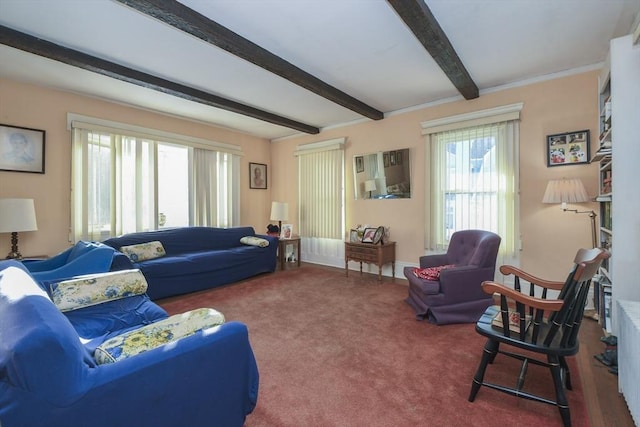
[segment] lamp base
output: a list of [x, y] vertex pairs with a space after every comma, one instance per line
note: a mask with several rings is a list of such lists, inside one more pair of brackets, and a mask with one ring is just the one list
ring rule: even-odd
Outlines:
[[18, 233], [16, 232], [12, 232], [11, 235], [11, 252], [7, 255], [6, 259], [14, 259], [21, 260], [23, 259], [22, 255], [18, 250]]

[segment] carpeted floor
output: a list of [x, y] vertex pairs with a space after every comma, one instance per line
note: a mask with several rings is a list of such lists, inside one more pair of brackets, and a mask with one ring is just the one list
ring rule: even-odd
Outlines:
[[[260, 388], [257, 408], [247, 418], [246, 427], [285, 426], [479, 426], [514, 425], [562, 426], [557, 407], [513, 397], [485, 388], [481, 389], [474, 404], [467, 401], [472, 379], [485, 341], [475, 332], [473, 324], [439, 326], [416, 321], [410, 308], [404, 301], [407, 291], [403, 281], [392, 282], [387, 278], [381, 284], [375, 276], [352, 273], [348, 279], [341, 270], [305, 264], [298, 269], [267, 274], [225, 287], [158, 301], [171, 315], [198, 307], [212, 307], [224, 313], [227, 319], [246, 322], [260, 373]], [[570, 362], [574, 391], [568, 391], [573, 426], [589, 426], [588, 418], [575, 361], [571, 357]], [[495, 362], [487, 371], [487, 379], [514, 384], [519, 370], [518, 362], [499, 355]], [[553, 386], [547, 370], [536, 366], [529, 366], [526, 389], [541, 391], [553, 399]]]

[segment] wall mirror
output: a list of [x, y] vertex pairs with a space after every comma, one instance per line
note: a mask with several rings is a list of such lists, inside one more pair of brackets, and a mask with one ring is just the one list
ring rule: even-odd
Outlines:
[[355, 199], [382, 199], [411, 198], [410, 149], [397, 150], [380, 152], [354, 156], [353, 168], [354, 172]]

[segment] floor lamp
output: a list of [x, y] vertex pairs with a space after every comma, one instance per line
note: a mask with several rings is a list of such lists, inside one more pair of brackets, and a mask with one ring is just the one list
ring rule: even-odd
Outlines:
[[596, 230], [596, 213], [592, 210], [582, 211], [567, 208], [567, 203], [582, 203], [591, 201], [581, 180], [577, 178], [572, 179], [550, 180], [547, 185], [545, 193], [542, 202], [545, 203], [561, 204], [563, 211], [573, 212], [577, 214], [587, 214], [591, 220], [591, 225], [592, 247], [598, 248]]
[[37, 226], [33, 199], [0, 199], [0, 232], [5, 233], [11, 233], [11, 252], [7, 255], [6, 259], [22, 259], [22, 256], [18, 249], [18, 232], [31, 231], [37, 231]]

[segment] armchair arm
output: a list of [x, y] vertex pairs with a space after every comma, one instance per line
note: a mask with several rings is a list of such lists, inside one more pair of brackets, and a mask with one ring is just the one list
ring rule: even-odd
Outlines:
[[[75, 258], [71, 261], [60, 266], [49, 270], [42, 270], [31, 272], [32, 277], [37, 281], [42, 281], [73, 277], [80, 275], [103, 272], [109, 272], [115, 251], [113, 248], [104, 246], [95, 248], [84, 254]], [[29, 265], [25, 266], [30, 269]]]
[[500, 267], [500, 271], [504, 276], [513, 274], [513, 275], [530, 283], [540, 286], [544, 288], [556, 290], [561, 290], [564, 285], [564, 282], [550, 281], [542, 279], [525, 272], [522, 270], [516, 267], [508, 265], [504, 265]]
[[446, 254], [437, 254], [433, 255], [429, 255], [421, 256], [419, 259], [420, 264], [420, 268], [436, 267], [449, 264], [448, 259]]
[[63, 251], [58, 254], [46, 259], [41, 260], [31, 259], [23, 260], [22, 262], [27, 269], [32, 273], [52, 270], [63, 266], [66, 262], [70, 254], [73, 249], [73, 246]]
[[482, 299], [487, 297], [483, 291], [480, 285], [483, 281], [492, 280], [494, 276], [493, 268], [479, 268], [475, 266], [460, 266], [443, 269], [440, 274], [440, 292], [453, 298], [458, 302]]
[[555, 312], [559, 311], [563, 304], [563, 300], [550, 300], [529, 296], [506, 286], [502, 284], [490, 281], [486, 281], [481, 284], [483, 292], [490, 294], [498, 294], [506, 297], [530, 307], [547, 311], [551, 311]]

